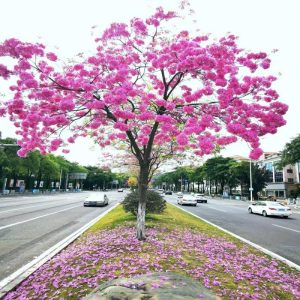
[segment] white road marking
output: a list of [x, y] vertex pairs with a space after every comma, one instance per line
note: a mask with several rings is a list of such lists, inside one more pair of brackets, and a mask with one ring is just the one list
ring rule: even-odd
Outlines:
[[72, 209], [78, 207], [82, 206], [82, 204], [80, 205], [74, 206], [70, 208], [68, 208], [54, 212], [47, 214], [43, 215], [33, 218], [26, 220], [11, 224], [0, 227], [0, 231], [1, 230], [11, 227], [21, 224], [25, 223], [38, 219], [49, 216], [55, 214]]
[[300, 231], [298, 230], [293, 229], [286, 227], [274, 224], [271, 225], [282, 228], [288, 230], [293, 231], [299, 233], [300, 233]]
[[13, 211], [26, 209], [45, 205], [50, 205], [53, 203], [43, 203], [45, 204], [40, 204], [33, 206], [27, 206], [22, 208], [12, 209], [4, 211], [1, 211], [0, 214], [3, 213], [9, 212]]
[[[3, 213], [14, 211], [18, 210], [22, 210], [26, 209], [31, 208], [48, 205], [57, 204], [52, 202], [48, 203], [50, 202], [44, 202], [46, 203], [39, 204], [32, 206], [27, 206], [20, 208], [12, 209], [4, 211], [0, 211], [0, 214]], [[74, 204], [74, 202], [72, 203], [67, 203], [64, 205], [73, 204]], [[81, 199], [80, 201], [82, 201]]]

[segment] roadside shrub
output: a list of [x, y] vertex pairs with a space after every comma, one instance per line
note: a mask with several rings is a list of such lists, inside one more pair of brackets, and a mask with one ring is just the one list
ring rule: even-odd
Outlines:
[[[146, 214], [151, 213], [162, 213], [166, 208], [166, 202], [161, 195], [154, 191], [149, 190], [151, 191], [147, 191], [146, 198], [147, 196], [146, 209]], [[122, 203], [123, 207], [126, 212], [130, 212], [134, 215], [137, 215], [139, 198], [138, 191], [134, 191], [127, 195]]]

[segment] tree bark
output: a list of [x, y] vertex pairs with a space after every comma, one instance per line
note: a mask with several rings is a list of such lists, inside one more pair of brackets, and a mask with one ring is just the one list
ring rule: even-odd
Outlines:
[[138, 186], [139, 200], [137, 218], [137, 239], [140, 240], [144, 240], [146, 239], [145, 230], [145, 225], [146, 205], [146, 196], [148, 185], [149, 170], [148, 166], [143, 165], [145, 166], [140, 166], [140, 170]]

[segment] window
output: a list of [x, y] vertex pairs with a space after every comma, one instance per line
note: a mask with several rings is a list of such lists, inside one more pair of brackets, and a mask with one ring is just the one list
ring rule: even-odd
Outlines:
[[284, 196], [284, 191], [275, 191], [275, 196], [281, 198], [285, 197]]
[[288, 182], [291, 183], [295, 182], [294, 181], [294, 179], [292, 178], [288, 178]]
[[291, 169], [287, 169], [287, 173], [291, 173], [292, 175], [293, 171], [292, 169]]
[[283, 172], [281, 171], [277, 171], [276, 169], [275, 174], [275, 182], [283, 182]]
[[273, 163], [271, 162], [267, 162], [269, 163], [265, 163], [265, 167], [267, 171], [268, 169], [268, 171], [273, 172]]

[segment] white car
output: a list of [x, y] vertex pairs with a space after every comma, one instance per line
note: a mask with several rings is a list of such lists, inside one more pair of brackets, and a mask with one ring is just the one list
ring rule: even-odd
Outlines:
[[207, 199], [205, 198], [203, 194], [195, 194], [196, 199], [198, 203], [207, 203]]
[[108, 205], [109, 201], [109, 200], [106, 194], [95, 193], [90, 196], [85, 200], [83, 205], [86, 206], [103, 206]]
[[178, 192], [177, 195], [178, 198], [182, 198], [183, 197], [183, 193], [182, 192]]
[[190, 195], [183, 195], [183, 197], [177, 199], [177, 203], [181, 205], [185, 205], [183, 204], [197, 206], [197, 200], [194, 196]]
[[123, 190], [124, 189], [120, 188], [119, 187], [118, 192], [123, 192]]
[[249, 213], [255, 213], [260, 214], [266, 217], [269, 216], [281, 216], [285, 218], [288, 218], [292, 213], [291, 208], [287, 207], [280, 203], [271, 201], [259, 201], [249, 205], [248, 210]]

